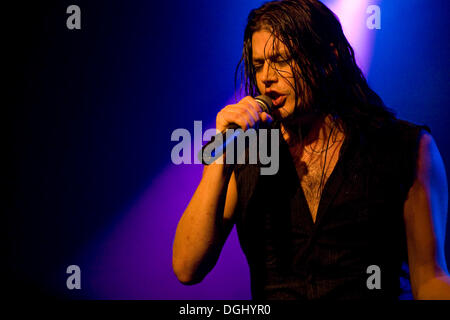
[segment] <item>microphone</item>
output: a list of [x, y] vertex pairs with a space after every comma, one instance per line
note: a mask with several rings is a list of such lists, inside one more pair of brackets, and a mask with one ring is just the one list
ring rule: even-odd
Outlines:
[[[243, 131], [241, 130], [235, 130], [240, 128], [240, 126], [236, 124], [232, 123], [228, 127], [227, 129], [215, 135], [212, 140], [203, 146], [198, 155], [199, 160], [206, 165], [210, 164], [222, 155], [224, 151], [228, 145], [235, 142], [238, 137]], [[254, 98], [260, 106], [263, 111], [269, 114], [274, 110], [272, 100], [268, 96], [264, 95], [260, 95]], [[209, 150], [211, 144], [216, 142], [218, 138], [222, 138], [223, 144], [215, 146], [211, 153], [205, 152], [208, 147]], [[227, 131], [231, 129], [235, 131], [231, 136], [227, 135]]]

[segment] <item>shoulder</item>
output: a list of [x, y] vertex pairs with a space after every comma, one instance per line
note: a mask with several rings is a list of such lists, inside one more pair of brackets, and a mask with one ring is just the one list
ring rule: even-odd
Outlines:
[[400, 135], [406, 135], [418, 138], [420, 138], [423, 133], [427, 133], [430, 134], [431, 130], [427, 125], [423, 124], [418, 124], [408, 121], [399, 119], [395, 119], [397, 120], [392, 121], [390, 125], [391, 130], [393, 130]]
[[385, 121], [376, 126], [374, 125], [369, 125], [366, 127], [356, 131], [365, 136], [368, 142], [372, 144], [380, 144], [386, 147], [393, 145], [398, 151], [402, 147], [412, 148], [416, 147], [420, 137], [425, 132], [431, 133], [430, 129], [427, 125], [421, 124], [416, 124], [412, 122], [400, 119], [394, 118]]
[[383, 150], [385, 152], [385, 156], [392, 161], [396, 162], [405, 169], [414, 170], [419, 153], [425, 145], [428, 146], [432, 138], [430, 128], [426, 125], [422, 124], [418, 124], [404, 120], [394, 119], [393, 120], [385, 123], [382, 127], [376, 128], [372, 128], [370, 133], [371, 139], [375, 146], [377, 151]]
[[429, 146], [431, 136], [429, 127], [425, 125], [417, 124], [408, 121], [397, 119], [393, 119], [383, 123], [378, 127], [372, 126], [363, 131], [362, 136], [363, 140], [359, 145], [359, 149], [369, 165], [370, 169], [379, 180], [386, 179], [392, 187], [398, 188], [401, 193], [401, 199], [405, 198], [417, 175], [419, 154], [424, 153], [424, 146]]
[[408, 154], [410, 154], [414, 159], [415, 176], [423, 181], [428, 180], [435, 175], [441, 179], [446, 177], [443, 161], [439, 151], [435, 140], [432, 135], [429, 126], [417, 124], [404, 120], [400, 120], [396, 119], [390, 126], [390, 134], [394, 136], [395, 143], [399, 143], [398, 147]]
[[369, 126], [360, 131], [359, 133], [363, 138], [367, 145], [369, 150], [381, 157], [393, 160], [403, 161], [404, 160], [410, 162], [411, 158], [416, 159], [419, 145], [422, 136], [427, 134], [430, 135], [431, 131], [429, 127], [421, 124], [417, 124], [404, 120], [396, 119], [392, 119], [379, 126]]
[[418, 124], [405, 120], [399, 119], [395, 119], [385, 124], [383, 128], [387, 135], [388, 133], [392, 137], [399, 139], [410, 140], [414, 140], [417, 144], [424, 133], [431, 134], [431, 129], [427, 125], [423, 124]]

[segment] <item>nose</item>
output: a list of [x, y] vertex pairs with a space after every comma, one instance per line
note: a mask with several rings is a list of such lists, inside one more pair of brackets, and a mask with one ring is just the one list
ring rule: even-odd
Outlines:
[[272, 84], [277, 81], [277, 72], [275, 69], [275, 68], [270, 62], [266, 61], [265, 61], [262, 72], [262, 77], [261, 79], [263, 83], [266, 87], [268, 87]]

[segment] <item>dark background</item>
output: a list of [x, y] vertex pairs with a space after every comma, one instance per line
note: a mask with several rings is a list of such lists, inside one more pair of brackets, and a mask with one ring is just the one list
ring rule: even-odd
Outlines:
[[[170, 163], [171, 133], [176, 128], [193, 129], [193, 120], [202, 120], [209, 125], [234, 92], [234, 69], [240, 57], [245, 19], [250, 9], [260, 5], [261, 1], [84, 1], [69, 1], [22, 2], [5, 8], [7, 68], [11, 72], [6, 82], [6, 94], [10, 99], [2, 106], [6, 111], [7, 163], [5, 174], [7, 183], [6, 210], [3, 221], [6, 248], [3, 262], [6, 287], [3, 291], [13, 296], [79, 298], [121, 297], [126, 298], [190, 297], [189, 290], [171, 281], [170, 292], [157, 294], [166, 285], [165, 279], [146, 282], [147, 293], [109, 295], [104, 292], [119, 292], [122, 287], [106, 288], [100, 293], [84, 282], [85, 291], [73, 292], [65, 288], [65, 268], [71, 264], [79, 264], [84, 271], [92, 269], [91, 257], [96, 255], [102, 239], [119, 226], [126, 213]], [[430, 126], [446, 166], [450, 169], [449, 110], [449, 14], [450, 4], [446, 1], [377, 1], [382, 10], [382, 29], [377, 31], [368, 79], [370, 84], [401, 118]], [[71, 3], [81, 6], [82, 30], [67, 30], [66, 25], [66, 9]], [[147, 246], [150, 250], [166, 250], [167, 246], [158, 244], [159, 231], [154, 231]], [[205, 298], [218, 289], [209, 285], [196, 297]], [[243, 293], [229, 293], [225, 298], [244, 297], [248, 294], [245, 287]], [[172, 224], [178, 220], [180, 211], [170, 217], [164, 212]], [[116, 273], [111, 277], [129, 277], [122, 267], [122, 273]], [[150, 212], [148, 218], [161, 217], [162, 212]], [[133, 292], [133, 284], [129, 284], [124, 292]], [[192, 193], [190, 189], [183, 194], [188, 199]], [[449, 258], [449, 240], [447, 236], [446, 251]], [[184, 199], [170, 198], [185, 205]], [[183, 296], [176, 295], [177, 290], [185, 292]], [[159, 218], [152, 222], [153, 227], [159, 223]]]

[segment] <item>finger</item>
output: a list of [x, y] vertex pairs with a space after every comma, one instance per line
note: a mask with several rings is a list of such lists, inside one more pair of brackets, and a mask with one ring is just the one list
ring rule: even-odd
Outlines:
[[244, 130], [246, 130], [249, 125], [247, 118], [243, 116], [243, 112], [229, 108], [225, 109], [224, 109], [221, 116], [221, 120], [225, 129], [229, 128], [230, 124], [235, 124], [242, 128]]
[[260, 117], [257, 111], [253, 109], [253, 107], [249, 104], [238, 104], [234, 106], [235, 111], [236, 110], [242, 110], [240, 111], [245, 112], [250, 116], [251, 116], [254, 122], [256, 123], [260, 121]]
[[262, 112], [261, 115], [261, 119], [262, 121], [270, 124], [274, 121], [272, 116], [265, 112]]
[[[229, 110], [229, 112], [234, 116], [232, 116], [234, 120], [238, 121], [242, 120], [245, 122], [243, 123], [240, 122], [236, 124], [240, 125], [243, 129], [243, 130], [247, 130], [249, 128], [254, 126], [256, 122], [247, 110], [243, 108], [234, 108]], [[245, 126], [243, 128], [242, 124], [243, 125]]]
[[239, 102], [246, 103], [247, 103], [251, 105], [252, 107], [258, 114], [262, 112], [263, 111], [260, 105], [254, 98], [250, 96], [246, 96]]

